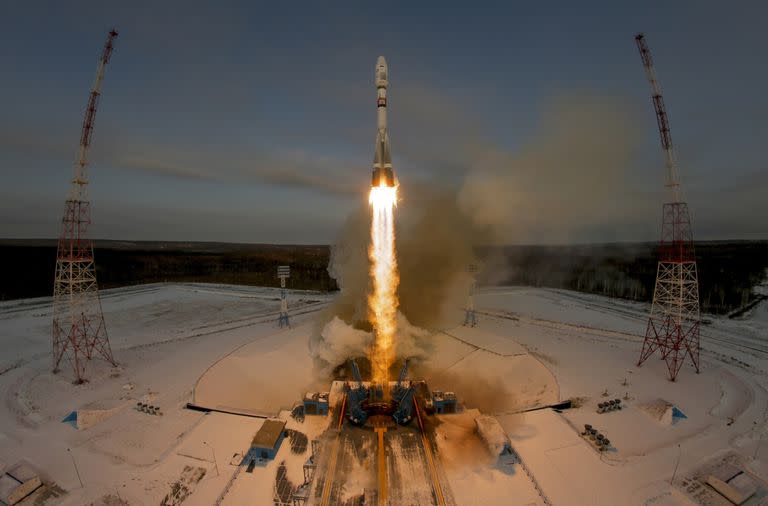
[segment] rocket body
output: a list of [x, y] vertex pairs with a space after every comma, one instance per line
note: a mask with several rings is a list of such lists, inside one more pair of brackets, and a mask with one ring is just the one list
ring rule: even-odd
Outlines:
[[387, 124], [387, 99], [388, 77], [388, 69], [386, 61], [382, 55], [377, 60], [375, 71], [375, 83], [377, 91], [377, 132], [372, 177], [372, 187], [384, 186], [391, 187], [395, 186], [394, 174], [393, 172], [390, 151]]

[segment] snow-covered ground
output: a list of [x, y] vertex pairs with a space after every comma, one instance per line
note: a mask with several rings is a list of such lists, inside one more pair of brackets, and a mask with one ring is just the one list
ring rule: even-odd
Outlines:
[[[183, 470], [182, 460], [210, 469], [203, 480], [213, 479], [213, 464], [178, 456], [187, 446], [200, 446], [206, 438], [211, 439], [218, 457], [227, 463], [231, 447], [246, 448], [259, 424], [242, 417], [224, 417], [232, 427], [244, 427], [244, 432], [210, 422], [210, 416], [183, 408], [191, 400], [195, 384], [207, 368], [236, 349], [254, 341], [273, 342], [275, 337], [292, 331], [278, 329], [279, 290], [236, 286], [183, 284], [156, 284], [102, 291], [102, 302], [114, 355], [120, 366], [114, 370], [101, 360], [90, 361], [86, 374], [90, 381], [76, 387], [65, 364], [60, 375], [51, 375], [50, 340], [51, 304], [48, 298], [0, 302], [0, 394], [4, 403], [0, 415], [0, 469], [23, 458], [30, 461], [68, 492], [61, 504], [82, 505], [111, 494], [128, 500], [132, 504], [159, 504]], [[329, 301], [326, 294], [293, 291], [288, 294], [295, 328], [305, 324]], [[73, 410], [97, 410], [106, 407], [112, 410], [111, 416], [84, 431], [60, 421]], [[133, 409], [139, 400], [161, 407], [164, 416], [149, 415]], [[73, 457], [85, 486], [80, 488]], [[227, 481], [222, 481], [215, 497]]]
[[[245, 413], [274, 415], [298, 401], [305, 390], [322, 390], [322, 382], [314, 376], [307, 345], [318, 311], [326, 306], [331, 296], [308, 292], [288, 292], [294, 327], [284, 330], [277, 328], [278, 290], [219, 285], [155, 284], [103, 291], [105, 317], [118, 369], [97, 361], [89, 362], [88, 383], [76, 387], [66, 374], [50, 374], [50, 298], [0, 302], [0, 469], [25, 459], [68, 492], [59, 502], [66, 505], [99, 504], [110, 494], [133, 504], [159, 504], [177, 480], [189, 484], [190, 495], [185, 504], [213, 504], [228, 482], [262, 419], [183, 409], [187, 402]], [[430, 337], [432, 354], [413, 371], [424, 375], [434, 389], [453, 390], [471, 407], [496, 415], [547, 500], [554, 504], [688, 504], [676, 485], [668, 483], [679, 458], [678, 476], [682, 476], [731, 447], [748, 460], [768, 461], [768, 444], [759, 445], [768, 413], [768, 300], [736, 319], [707, 316], [702, 329], [702, 372], [697, 376], [687, 363], [674, 384], [666, 380], [664, 363], [656, 358], [636, 367], [648, 305], [565, 291], [514, 287], [483, 290], [476, 296], [479, 324], [475, 329], [448, 326]], [[533, 488], [472, 456], [483, 448], [469, 445], [466, 470], [461, 466], [463, 454], [440, 447], [457, 504], [544, 504]], [[288, 479], [301, 483], [301, 464], [307, 455], [293, 455], [285, 442], [276, 460], [234, 480], [225, 504], [240, 504], [235, 497], [261, 497], [241, 504], [268, 504], [278, 463], [285, 460]], [[589, 422], [611, 439], [614, 449], [601, 455], [578, 433]], [[688, 418], [672, 423], [647, 408], [661, 399], [681, 410]], [[577, 398], [580, 406], [563, 412], [526, 410], [568, 398]], [[460, 418], [437, 431], [457, 439], [472, 426]], [[597, 402], [625, 397], [623, 411], [596, 414]], [[147, 415], [133, 408], [139, 400], [161, 407], [164, 416]], [[83, 425], [79, 431], [61, 419], [79, 409]], [[310, 421], [295, 427], [292, 419], [289, 426], [315, 435], [323, 429]], [[752, 461], [750, 470], [768, 469], [764, 463]], [[73, 460], [84, 483], [80, 487]]]

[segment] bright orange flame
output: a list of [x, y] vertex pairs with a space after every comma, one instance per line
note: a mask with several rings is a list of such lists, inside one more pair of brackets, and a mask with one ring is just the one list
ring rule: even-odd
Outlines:
[[397, 198], [397, 187], [382, 186], [371, 188], [369, 202], [372, 206], [371, 243], [369, 249], [369, 258], [371, 262], [371, 274], [373, 282], [373, 290], [368, 299], [369, 318], [374, 328], [375, 334], [374, 344], [370, 356], [372, 371], [372, 381], [383, 384], [389, 380], [388, 372], [395, 359], [396, 319], [398, 303], [397, 290], [399, 279], [395, 249], [394, 210]]

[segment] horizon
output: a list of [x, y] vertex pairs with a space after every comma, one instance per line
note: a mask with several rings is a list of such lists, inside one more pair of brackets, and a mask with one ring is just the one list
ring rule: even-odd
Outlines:
[[[271, 243], [257, 242], [250, 243], [244, 242], [181, 240], [145, 240], [92, 238], [95, 248], [99, 247], [98, 243], [147, 243], [170, 244], [211, 244], [241, 246], [266, 246], [289, 247], [334, 247], [334, 242], [322, 243], [285, 243], [275, 242]], [[510, 243], [496, 244], [480, 243], [474, 245], [478, 248], [535, 247], [563, 247], [629, 245], [643, 245], [658, 246], [658, 240], [646, 240], [642, 241], [625, 241], [552, 243]], [[764, 239], [710, 239], [694, 240], [694, 244], [733, 243], [768, 243], [768, 238]], [[57, 243], [59, 238], [0, 238], [0, 244], [14, 242], [48, 242]]]

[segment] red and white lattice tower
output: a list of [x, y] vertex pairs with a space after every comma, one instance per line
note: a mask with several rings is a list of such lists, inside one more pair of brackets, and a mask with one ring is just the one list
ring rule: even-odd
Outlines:
[[666, 185], [670, 192], [671, 201], [663, 205], [662, 233], [653, 302], [638, 367], [658, 350], [666, 363], [670, 380], [674, 381], [686, 358], [690, 357], [693, 366], [699, 373], [700, 331], [700, 313], [697, 269], [690, 217], [687, 204], [682, 199], [676, 161], [673, 148], [667, 116], [660, 88], [656, 78], [651, 56], [643, 34], [637, 34], [636, 41], [652, 91], [652, 97], [665, 158], [667, 173]]
[[113, 28], [109, 33], [97, 70], [95, 81], [91, 90], [83, 124], [78, 155], [62, 221], [62, 232], [58, 242], [53, 299], [53, 371], [58, 373], [63, 358], [67, 359], [73, 367], [76, 383], [83, 383], [86, 362], [97, 354], [111, 364], [117, 365], [113, 357], [103, 316], [96, 278], [92, 241], [87, 234], [90, 223], [90, 203], [88, 198], [87, 155], [93, 131], [95, 114], [97, 109], [105, 67], [113, 50], [113, 43], [118, 34]]

